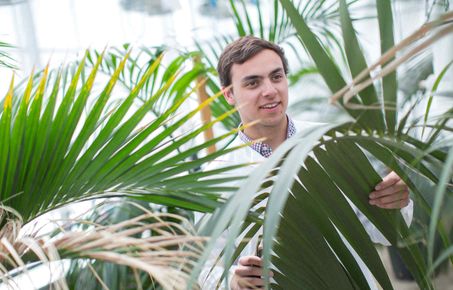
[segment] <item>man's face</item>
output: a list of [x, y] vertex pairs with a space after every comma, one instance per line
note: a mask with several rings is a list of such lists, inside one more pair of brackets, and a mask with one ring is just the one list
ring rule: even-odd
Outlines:
[[286, 124], [286, 111], [288, 103], [288, 84], [281, 59], [273, 50], [265, 49], [242, 64], [233, 64], [231, 70], [232, 88], [223, 92], [229, 105], [235, 105], [240, 115], [241, 119], [244, 124], [257, 120], [261, 120], [258, 126], [271, 127], [276, 127]]

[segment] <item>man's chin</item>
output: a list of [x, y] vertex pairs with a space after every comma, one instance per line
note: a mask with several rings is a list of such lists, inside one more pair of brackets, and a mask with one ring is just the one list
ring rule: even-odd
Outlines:
[[286, 117], [282, 118], [271, 118], [261, 119], [259, 123], [261, 125], [265, 127], [278, 127], [282, 125], [286, 125]]

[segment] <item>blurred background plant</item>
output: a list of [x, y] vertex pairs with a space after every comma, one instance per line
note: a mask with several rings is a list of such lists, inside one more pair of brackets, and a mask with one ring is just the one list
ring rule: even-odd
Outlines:
[[14, 64], [15, 62], [13, 58], [8, 54], [7, 50], [8, 50], [14, 47], [9, 44], [4, 42], [2, 42], [0, 40], [0, 66], [1, 66], [12, 69], [17, 69], [17, 68]]

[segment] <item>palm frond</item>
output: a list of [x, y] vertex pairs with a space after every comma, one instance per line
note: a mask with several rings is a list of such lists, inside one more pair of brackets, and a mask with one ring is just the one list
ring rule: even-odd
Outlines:
[[[146, 199], [145, 189], [160, 189], [171, 193], [172, 187], [164, 182], [178, 176], [190, 176], [189, 172], [198, 169], [202, 164], [217, 157], [221, 152], [205, 154], [206, 148], [236, 133], [237, 129], [212, 140], [194, 145], [194, 140], [207, 129], [233, 114], [234, 110], [224, 111], [218, 118], [203, 124], [197, 120], [199, 112], [218, 98], [219, 94], [208, 99], [194, 109], [184, 112], [181, 108], [197, 89], [193, 76], [182, 81], [179, 77], [184, 58], [172, 62], [171, 69], [166, 70], [162, 80], [154, 84], [155, 89], [147, 89], [153, 84], [149, 81], [159, 75], [163, 54], [145, 66], [126, 90], [119, 92], [115, 86], [118, 81], [125, 81], [126, 68], [138, 64], [134, 59], [129, 60], [131, 52], [127, 52], [122, 59], [115, 60], [109, 52], [95, 53], [96, 61], [88, 51], [73, 73], [64, 74], [64, 69], [51, 74], [48, 68], [41, 73], [36, 87], [34, 74], [30, 77], [24, 90], [15, 92], [12, 84], [0, 117], [1, 134], [0, 161], [1, 171], [5, 172], [0, 179], [0, 194], [2, 202], [20, 212], [26, 222], [50, 210], [76, 200], [98, 197], [108, 193], [113, 196], [136, 189], [142, 193], [133, 196]], [[112, 74], [104, 83], [97, 75], [102, 66], [106, 66], [106, 57], [112, 64], [107, 71]], [[175, 97], [157, 112], [152, 111], [170, 95]], [[205, 194], [210, 190], [204, 187], [203, 195], [210, 201], [219, 200], [218, 196]], [[21, 99], [16, 111], [12, 109], [12, 98]], [[184, 193], [188, 202], [195, 191]], [[181, 129], [190, 122], [192, 129]], [[199, 160], [191, 161], [194, 155], [198, 155]], [[146, 96], [146, 100], [138, 100], [140, 96]], [[87, 65], [90, 57], [93, 65]], [[211, 193], [217, 192], [214, 185]], [[189, 202], [192, 208], [197, 205]]]

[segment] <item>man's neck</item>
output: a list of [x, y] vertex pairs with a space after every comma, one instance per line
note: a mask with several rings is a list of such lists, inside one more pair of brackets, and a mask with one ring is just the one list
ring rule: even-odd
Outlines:
[[244, 128], [244, 132], [250, 139], [255, 140], [265, 138], [263, 142], [270, 146], [274, 152], [280, 144], [281, 145], [287, 138], [288, 120], [286, 117], [286, 122], [281, 122], [283, 123], [276, 126], [266, 126], [259, 124], [250, 127]]

